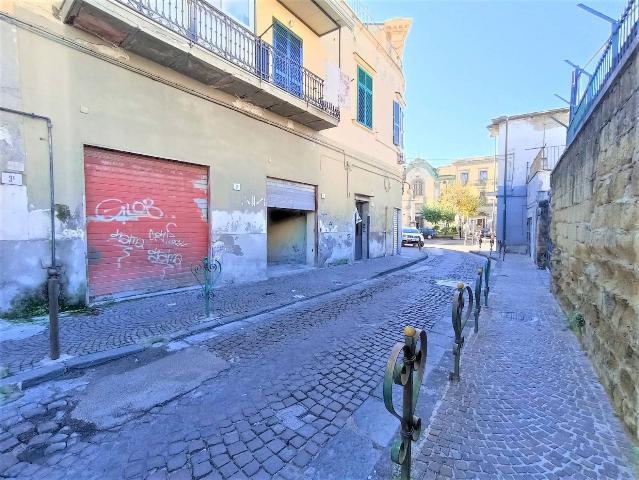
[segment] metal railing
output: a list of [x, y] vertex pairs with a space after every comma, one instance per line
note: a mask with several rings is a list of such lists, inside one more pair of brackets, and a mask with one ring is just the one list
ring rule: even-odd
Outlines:
[[536, 173], [542, 171], [552, 171], [558, 162], [566, 147], [565, 145], [556, 145], [554, 146], [545, 146], [540, 148], [532, 163], [527, 166], [527, 182], [529, 182]]
[[578, 130], [585, 121], [588, 113], [614, 70], [624, 56], [628, 54], [629, 48], [636, 36], [639, 29], [639, 0], [630, 0], [607, 44], [603, 53], [578, 104], [572, 108], [570, 122], [567, 132], [568, 144], [573, 140]]
[[236, 21], [203, 0], [116, 0], [120, 3], [132, 9], [235, 65], [322, 110], [338, 120], [340, 115], [339, 107], [324, 100], [324, 80], [290, 57], [277, 52], [267, 43]]

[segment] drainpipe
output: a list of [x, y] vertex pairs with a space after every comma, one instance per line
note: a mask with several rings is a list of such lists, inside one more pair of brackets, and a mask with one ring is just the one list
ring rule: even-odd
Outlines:
[[54, 360], [58, 359], [60, 354], [58, 317], [59, 309], [60, 270], [56, 262], [55, 216], [54, 173], [52, 134], [52, 123], [49, 117], [44, 116], [8, 108], [0, 106], [0, 111], [28, 117], [37, 120], [45, 121], [47, 126], [50, 193], [50, 215], [51, 237], [50, 264], [47, 268], [48, 284], [49, 331], [50, 337], [50, 358]]
[[504, 203], [503, 216], [502, 239], [502, 245], [505, 250], [506, 244], [506, 230], [507, 208], [507, 177], [508, 167], [507, 163], [508, 149], [508, 136], [509, 118], [507, 115], [505, 122], [505, 136], [504, 159], [504, 174], [503, 189]]

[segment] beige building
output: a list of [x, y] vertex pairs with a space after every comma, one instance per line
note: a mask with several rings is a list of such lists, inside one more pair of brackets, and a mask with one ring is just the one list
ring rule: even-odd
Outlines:
[[496, 203], [495, 190], [496, 173], [494, 156], [483, 156], [455, 160], [448, 165], [434, 168], [424, 159], [415, 159], [407, 164], [405, 170], [405, 179], [402, 204], [402, 214], [403, 226], [412, 226], [423, 227], [424, 223], [420, 212], [423, 206], [440, 200], [441, 195], [448, 186], [458, 183], [468, 186], [480, 196], [481, 208], [477, 215], [470, 220], [471, 226], [494, 228]]
[[62, 271], [62, 303], [68, 305], [195, 286], [190, 266], [206, 257], [220, 259], [223, 283], [265, 279], [271, 266], [286, 265], [324, 266], [397, 253], [401, 205], [404, 87], [402, 53], [411, 20], [397, 19], [378, 24], [364, 24], [343, 0], [186, 1], [178, 0], [48, 0], [23, 2], [17, 0], [0, 2], [0, 107], [0, 167], [3, 173], [0, 188], [0, 312], [15, 313], [42, 300], [48, 273], [45, 267], [55, 262]]
[[478, 213], [469, 220], [472, 228], [482, 228], [486, 227], [494, 229], [496, 218], [496, 198], [495, 194], [497, 177], [496, 172], [495, 156], [480, 156], [455, 160], [450, 164], [437, 168], [440, 184], [440, 191], [443, 192], [449, 185], [458, 184], [465, 185], [479, 195], [481, 207]]
[[427, 204], [436, 202], [439, 197], [439, 181], [436, 169], [431, 166], [425, 159], [414, 159], [406, 165], [405, 172], [405, 178], [402, 205], [402, 225], [422, 227], [423, 223], [421, 212], [422, 208]]

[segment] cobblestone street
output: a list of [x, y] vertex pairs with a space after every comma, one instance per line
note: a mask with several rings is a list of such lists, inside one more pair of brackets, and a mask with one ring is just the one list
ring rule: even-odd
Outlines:
[[[0, 477], [62, 479], [266, 478], [336, 480], [389, 478], [391, 470], [387, 444], [396, 436], [398, 422], [383, 409], [380, 385], [391, 346], [400, 339], [405, 324], [429, 331], [428, 367], [418, 411], [427, 429], [420, 444], [413, 477], [498, 478], [632, 478], [629, 444], [588, 362], [551, 299], [544, 276], [513, 254], [504, 268], [495, 268], [490, 307], [483, 309], [479, 333], [467, 339], [459, 385], [447, 386], [452, 330], [450, 323], [451, 283], [473, 280], [482, 257], [432, 248], [426, 261], [378, 278], [373, 278], [322, 296], [228, 324], [88, 370], [70, 372], [63, 378], [26, 389], [23, 396], [0, 407]], [[241, 307], [265, 301], [245, 293], [235, 300]], [[308, 284], [295, 286], [309, 296], [312, 272]], [[330, 281], [347, 283], [333, 269]], [[139, 372], [145, 373], [142, 385], [132, 381]], [[276, 298], [278, 283], [270, 283]], [[534, 290], [523, 290], [536, 282]]]
[[[62, 354], [68, 356], [80, 356], [145, 342], [161, 341], [207, 321], [204, 314], [204, 304], [198, 289], [183, 292], [143, 298], [94, 307], [88, 313], [67, 315], [60, 319], [60, 334]], [[350, 265], [308, 270], [248, 284], [231, 285], [216, 289], [212, 305], [211, 318], [213, 323], [226, 323], [248, 315], [253, 315], [346, 287], [423, 258], [422, 252], [408, 247], [401, 255]], [[38, 366], [48, 356], [49, 332], [45, 319], [40, 322], [39, 333], [26, 339], [0, 341], [0, 367], [6, 367], [13, 374]], [[249, 288], [251, 295], [245, 295]]]

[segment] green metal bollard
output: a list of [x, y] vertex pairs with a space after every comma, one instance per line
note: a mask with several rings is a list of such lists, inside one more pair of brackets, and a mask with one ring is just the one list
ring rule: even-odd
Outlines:
[[[459, 382], [460, 378], [460, 365], [461, 353], [464, 343], [463, 331], [472, 313], [473, 307], [473, 293], [471, 288], [459, 282], [453, 296], [452, 309], [452, 323], [455, 334], [455, 338], [453, 347], [454, 363], [454, 370], [449, 375], [449, 380], [455, 382]], [[462, 321], [465, 305], [464, 292], [468, 293], [468, 307]]]
[[[411, 470], [411, 443], [419, 438], [421, 431], [421, 419], [414, 414], [425, 369], [427, 354], [427, 336], [425, 330], [417, 330], [407, 325], [404, 329], [404, 343], [399, 342], [393, 347], [385, 372], [383, 387], [383, 396], [385, 405], [388, 411], [400, 420], [401, 426], [401, 439], [394, 442], [391, 449], [391, 458], [394, 463], [401, 465], [401, 480], [410, 480]], [[393, 404], [392, 391], [393, 383], [403, 387], [403, 405], [402, 416], [396, 412]], [[399, 354], [403, 351], [403, 361], [398, 363]], [[418, 339], [420, 344], [417, 350]]]
[[210, 302], [213, 296], [213, 286], [220, 276], [222, 271], [222, 264], [216, 259], [212, 262], [210, 262], [208, 257], [204, 257], [201, 263], [191, 265], [191, 271], [200, 284], [202, 289], [201, 295], [204, 299], [205, 305], [205, 312], [207, 319], [210, 315]]
[[487, 301], [489, 293], [490, 288], [489, 287], [489, 283], [491, 264], [491, 259], [487, 257], [484, 270], [485, 289], [484, 287], [484, 297], [485, 303], [483, 305], [488, 306], [488, 302]]
[[481, 300], [482, 284], [483, 268], [479, 268], [478, 273], [475, 284], [475, 318], [474, 333], [478, 333], [479, 327], [479, 319], [481, 308]]

